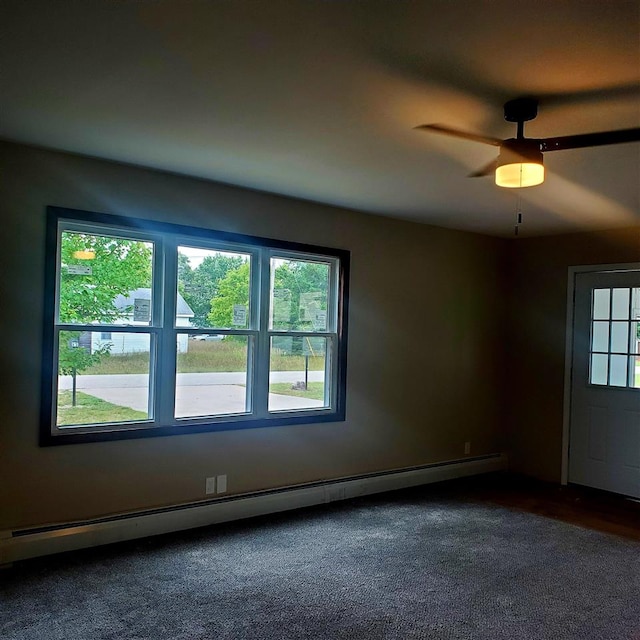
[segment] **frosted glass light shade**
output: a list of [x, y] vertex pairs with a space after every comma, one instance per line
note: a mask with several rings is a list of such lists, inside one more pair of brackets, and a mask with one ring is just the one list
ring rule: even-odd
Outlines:
[[496, 168], [495, 177], [495, 181], [498, 186], [510, 188], [518, 188], [538, 185], [543, 183], [545, 175], [543, 164], [532, 162], [520, 162], [501, 165]]

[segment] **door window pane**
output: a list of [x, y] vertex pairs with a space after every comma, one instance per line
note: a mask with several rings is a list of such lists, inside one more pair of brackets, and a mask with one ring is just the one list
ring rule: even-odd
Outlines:
[[623, 355], [612, 355], [610, 365], [611, 369], [610, 374], [610, 385], [613, 386], [625, 387], [627, 384], [627, 373], [628, 357]]
[[329, 287], [330, 263], [275, 258], [271, 258], [270, 320], [270, 325], [273, 330], [322, 332], [328, 330], [327, 307]]
[[59, 319], [60, 323], [88, 324], [93, 323], [151, 325], [153, 243], [110, 236], [64, 231], [61, 235], [59, 272]]
[[248, 254], [193, 247], [178, 246], [178, 293], [175, 322], [177, 327], [186, 326], [201, 328], [241, 329], [249, 327], [249, 302], [251, 258]]
[[640, 357], [632, 356], [629, 358], [630, 378], [630, 386], [634, 388], [640, 388]]
[[632, 353], [640, 354], [640, 288], [634, 288], [632, 291], [632, 317], [633, 321], [631, 324], [631, 339]]
[[328, 406], [328, 395], [326, 385], [327, 339], [322, 337], [304, 336], [271, 337], [268, 411], [323, 408]]
[[593, 322], [592, 341], [592, 351], [608, 352], [609, 348], [609, 322]]
[[617, 288], [612, 290], [612, 319], [620, 319], [624, 320], [629, 319], [629, 310], [630, 290], [627, 288]]
[[608, 363], [608, 356], [601, 354], [592, 354], [591, 359], [590, 383], [596, 385], [607, 385]]
[[177, 335], [177, 364], [175, 418], [211, 416], [245, 413], [250, 409], [247, 405], [248, 360], [249, 338], [245, 336], [206, 335], [202, 334], [190, 338], [186, 333]]
[[610, 305], [610, 289], [595, 289], [593, 292], [593, 320], [605, 320], [609, 319]]
[[640, 354], [640, 288], [593, 289], [593, 296], [591, 347], [591, 359], [590, 380], [592, 384], [637, 388], [635, 354]]
[[150, 357], [150, 344], [154, 337], [147, 333], [133, 333], [113, 332], [109, 340], [103, 339], [103, 332], [59, 331], [57, 422], [58, 426], [102, 424], [146, 420], [152, 417], [149, 387]]
[[611, 352], [618, 353], [628, 353], [629, 323], [627, 322], [611, 322]]

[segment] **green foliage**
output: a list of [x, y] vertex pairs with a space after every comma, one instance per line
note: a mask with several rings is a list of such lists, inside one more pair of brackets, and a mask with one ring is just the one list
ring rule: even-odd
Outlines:
[[[247, 364], [246, 338], [237, 338], [236, 340], [206, 341], [189, 340], [188, 352], [178, 353], [178, 373], [229, 372], [245, 371]], [[149, 373], [149, 353], [131, 353], [129, 354], [113, 354], [88, 368], [85, 373], [95, 375], [129, 374], [136, 373]], [[271, 353], [270, 366], [272, 371], [303, 371], [305, 367], [305, 358], [301, 355], [292, 355], [275, 351]], [[309, 371], [324, 371], [325, 364], [324, 357], [320, 356], [315, 357], [311, 356], [308, 360]]]
[[211, 302], [218, 294], [219, 284], [230, 271], [240, 267], [243, 263], [243, 257], [218, 254], [207, 256], [194, 270], [190, 266], [188, 258], [185, 254], [178, 254], [178, 281], [179, 291], [194, 312], [192, 323], [198, 327], [208, 327], [208, 315], [211, 310]]
[[[274, 320], [274, 328], [293, 330], [314, 330], [313, 318], [309, 316], [310, 307], [326, 311], [328, 288], [328, 268], [326, 264], [301, 261], [287, 261], [275, 268], [274, 279], [274, 288], [284, 319], [279, 317]], [[216, 294], [210, 302], [210, 311], [207, 317], [207, 323], [211, 326], [226, 328], [232, 326], [233, 305], [245, 305], [248, 309], [249, 295], [249, 263], [245, 262], [239, 266], [229, 269], [219, 281]], [[278, 296], [281, 291], [284, 295]]]
[[[134, 289], [151, 286], [152, 249], [143, 242], [97, 235], [65, 232], [62, 233], [59, 308], [60, 321], [64, 323], [112, 323], [123, 312], [114, 305], [117, 295], [126, 295]], [[98, 363], [103, 357], [109, 354], [111, 344], [107, 343], [98, 349], [79, 345], [82, 333], [74, 331], [61, 331], [59, 343], [59, 372], [63, 375], [75, 375]], [[91, 274], [80, 274], [68, 273], [71, 265], [80, 265], [91, 268]], [[73, 256], [76, 251], [92, 251], [96, 256], [90, 260], [83, 260]]]
[[111, 343], [106, 343], [98, 349], [91, 350], [79, 344], [81, 332], [75, 331], [60, 331], [59, 358], [59, 370], [61, 375], [74, 375], [98, 363], [104, 356], [109, 354]]
[[[152, 250], [146, 244], [138, 241], [86, 234], [63, 232], [61, 247], [60, 302], [59, 313], [61, 322], [70, 323], [112, 322], [122, 311], [117, 309], [114, 302], [118, 294], [125, 295], [137, 288], [151, 286]], [[81, 275], [68, 272], [68, 266], [80, 265], [92, 268], [90, 275]], [[93, 260], [82, 260], [74, 257], [74, 251], [90, 250], [96, 253]]]
[[245, 262], [237, 267], [228, 271], [218, 284], [217, 294], [211, 301], [210, 311], [207, 317], [208, 325], [221, 328], [228, 328], [233, 326], [233, 305], [245, 305], [248, 311], [249, 299], [249, 290], [250, 268], [249, 262]]
[[313, 318], [309, 316], [310, 307], [317, 307], [318, 311], [326, 311], [326, 307], [328, 291], [328, 268], [326, 264], [301, 261], [287, 261], [276, 268], [274, 275], [274, 290], [287, 292], [288, 296], [284, 299], [289, 308], [285, 310], [286, 321], [279, 318], [274, 318], [274, 328], [293, 330], [314, 330]]

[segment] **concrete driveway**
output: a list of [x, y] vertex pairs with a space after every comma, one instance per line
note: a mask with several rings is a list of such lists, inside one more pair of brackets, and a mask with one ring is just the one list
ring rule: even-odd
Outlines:
[[[246, 372], [226, 372], [224, 373], [190, 373], [177, 375], [176, 410], [176, 417], [184, 417], [241, 413], [245, 411], [246, 401]], [[143, 374], [123, 374], [119, 375], [78, 375], [77, 382], [77, 390], [111, 403], [144, 412], [148, 411], [148, 376]], [[281, 394], [269, 393], [269, 410], [300, 409], [322, 407], [323, 401]], [[285, 382], [294, 383], [304, 380], [304, 372], [300, 371], [271, 372], [270, 382]], [[61, 376], [59, 380], [59, 390], [71, 389], [72, 381], [71, 376]], [[309, 371], [309, 381], [323, 381], [324, 371]]]

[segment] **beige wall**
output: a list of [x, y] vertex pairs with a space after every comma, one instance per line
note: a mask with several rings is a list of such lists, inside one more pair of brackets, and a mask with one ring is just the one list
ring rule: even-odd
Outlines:
[[[463, 441], [472, 440], [472, 455], [502, 451], [506, 443], [502, 427], [504, 319], [503, 273], [505, 241], [347, 211], [117, 164], [2, 143], [0, 147], [2, 278], [0, 421], [0, 530], [79, 519], [111, 513], [203, 499], [205, 476], [228, 473], [230, 494], [459, 458], [463, 457]], [[128, 215], [349, 249], [352, 255], [346, 423], [270, 428], [42, 448], [38, 446], [38, 425], [45, 207], [49, 205]]]
[[507, 420], [509, 427], [510, 463], [513, 470], [553, 481], [560, 481], [563, 415], [568, 266], [640, 262], [640, 226], [620, 230], [518, 240], [510, 244], [512, 281], [509, 292], [511, 335], [509, 349], [510, 410]]

